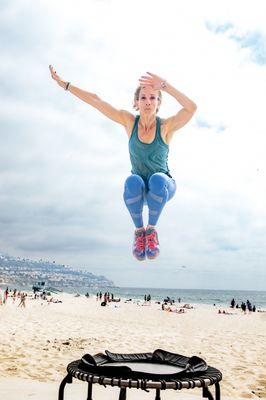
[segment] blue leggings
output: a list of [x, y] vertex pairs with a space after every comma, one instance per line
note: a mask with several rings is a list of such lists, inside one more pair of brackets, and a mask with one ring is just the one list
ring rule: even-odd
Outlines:
[[124, 193], [124, 200], [128, 210], [137, 229], [143, 226], [143, 205], [147, 204], [149, 211], [149, 215], [148, 224], [155, 226], [166, 203], [168, 201], [174, 196], [176, 189], [176, 184], [174, 179], [163, 173], [155, 173], [149, 178], [147, 190], [144, 180], [139, 175], [133, 174], [126, 179]]

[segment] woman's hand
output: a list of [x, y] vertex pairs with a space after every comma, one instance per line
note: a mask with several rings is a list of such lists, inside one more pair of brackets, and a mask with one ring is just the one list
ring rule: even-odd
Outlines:
[[51, 73], [51, 77], [57, 82], [59, 86], [65, 89], [66, 86], [66, 82], [61, 79], [56, 73], [56, 72], [52, 66], [53, 65], [49, 65], [49, 69]]
[[141, 78], [139, 80], [140, 85], [143, 86], [149, 86], [156, 90], [161, 90], [165, 89], [166, 85], [166, 80], [156, 75], [149, 72], [146, 73], [150, 76], [141, 76]]

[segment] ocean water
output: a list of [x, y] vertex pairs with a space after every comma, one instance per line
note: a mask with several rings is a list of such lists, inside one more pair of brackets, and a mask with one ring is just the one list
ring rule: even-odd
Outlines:
[[[121, 297], [129, 299], [139, 299], [143, 300], [145, 294], [150, 294], [152, 299], [156, 301], [161, 301], [168, 296], [176, 301], [179, 297], [183, 303], [216, 304], [216, 305], [229, 306], [233, 297], [240, 306], [242, 301], [246, 302], [248, 299], [253, 305], [255, 304], [257, 308], [266, 308], [266, 291], [218, 290], [183, 289], [171, 289], [149, 288], [134, 288], [121, 287], [117, 288], [100, 289], [103, 292], [108, 291], [114, 294], [115, 297]], [[89, 293], [96, 294], [97, 290], [84, 290], [80, 291], [76, 291], [83, 294], [88, 291]]]
[[[190, 289], [177, 289], [143, 288], [124, 287], [104, 288], [97, 289], [76, 287], [63, 288], [65, 292], [74, 294], [78, 293], [82, 295], [86, 293], [95, 294], [100, 291], [103, 293], [107, 291], [108, 292], [113, 293], [116, 298], [137, 299], [143, 300], [145, 294], [150, 294], [153, 301], [162, 301], [168, 296], [176, 301], [180, 298], [182, 303], [213, 304], [224, 306], [229, 306], [233, 297], [240, 306], [242, 301], [245, 302], [248, 300], [259, 309], [260, 308], [266, 308], [266, 291], [242, 290], [212, 290]], [[25, 287], [21, 288], [17, 287], [17, 289], [24, 290], [31, 290], [31, 287]], [[0, 285], [1, 288], [5, 290], [5, 286]], [[13, 284], [8, 287], [14, 289]]]

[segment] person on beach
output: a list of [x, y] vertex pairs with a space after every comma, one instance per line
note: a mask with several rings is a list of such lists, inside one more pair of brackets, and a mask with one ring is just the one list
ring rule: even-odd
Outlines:
[[6, 304], [8, 299], [9, 294], [9, 290], [8, 287], [7, 287], [4, 293], [4, 298], [3, 303]]
[[13, 294], [13, 303], [15, 303], [17, 293], [17, 289], [14, 289]]
[[[124, 127], [129, 139], [129, 153], [132, 166], [131, 175], [126, 179], [124, 189], [124, 201], [135, 226], [133, 246], [133, 254], [135, 258], [141, 261], [146, 258], [155, 259], [160, 253], [158, 236], [156, 228], [160, 215], [166, 204], [174, 195], [176, 191], [176, 183], [169, 171], [168, 164], [169, 145], [175, 132], [184, 126], [193, 116], [197, 108], [195, 103], [164, 79], [150, 72], [140, 78], [139, 83], [134, 95], [134, 109], [140, 113], [136, 116], [127, 111], [117, 109], [93, 93], [83, 90], [60, 78], [50, 64], [49, 68], [52, 77], [61, 87], [98, 110], [108, 118], [120, 124]], [[162, 90], [174, 97], [182, 107], [176, 114], [163, 120], [157, 115], [162, 101]], [[147, 204], [149, 212], [147, 228], [144, 227], [143, 218], [143, 204]]]
[[26, 306], [26, 293], [22, 293], [20, 297], [20, 302], [18, 306], [18, 307], [22, 307], [25, 308]]

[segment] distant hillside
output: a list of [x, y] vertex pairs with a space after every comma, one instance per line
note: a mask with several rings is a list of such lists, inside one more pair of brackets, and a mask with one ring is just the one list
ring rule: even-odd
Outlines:
[[0, 284], [14, 284], [20, 286], [30, 286], [39, 281], [45, 281], [47, 285], [62, 289], [66, 287], [80, 287], [87, 288], [110, 287], [114, 287], [115, 285], [112, 281], [101, 275], [99, 276], [83, 270], [76, 270], [66, 266], [53, 262], [41, 260], [35, 261], [28, 259], [18, 257], [14, 257], [0, 252]]

